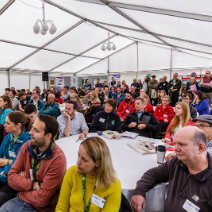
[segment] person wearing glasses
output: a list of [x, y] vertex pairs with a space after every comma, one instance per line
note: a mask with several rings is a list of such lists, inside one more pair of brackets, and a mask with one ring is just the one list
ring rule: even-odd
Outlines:
[[[207, 142], [206, 149], [209, 154], [212, 155], [212, 115], [201, 115], [196, 118], [192, 121], [196, 123], [193, 125], [201, 129], [204, 133], [207, 139]], [[168, 154], [165, 158], [166, 161], [172, 158], [177, 154], [175, 152], [173, 153]]]
[[191, 93], [187, 92], [183, 92], [185, 93], [182, 93], [182, 102], [183, 102], [189, 105], [190, 113], [191, 118], [193, 119], [197, 117], [197, 112], [196, 108], [191, 104], [193, 103], [191, 103], [193, 98], [192, 97]]
[[89, 137], [83, 141], [80, 145], [79, 149], [78, 154], [77, 164], [69, 168], [65, 174], [60, 192], [59, 199], [56, 208], [55, 212], [68, 211], [101, 212], [118, 212], [120, 207], [121, 199], [121, 187], [120, 182], [117, 177], [113, 168], [112, 161], [109, 150], [105, 142], [101, 138], [97, 137]]

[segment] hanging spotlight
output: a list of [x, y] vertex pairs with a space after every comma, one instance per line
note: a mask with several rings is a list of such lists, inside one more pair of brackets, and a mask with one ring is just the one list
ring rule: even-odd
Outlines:
[[110, 42], [110, 34], [108, 31], [108, 40], [102, 45], [101, 49], [102, 51], [109, 50], [107, 51], [116, 50], [116, 46], [115, 46], [114, 42]]
[[33, 27], [33, 29], [34, 33], [37, 34], [40, 32], [43, 36], [44, 35], [48, 32], [48, 29], [50, 34], [54, 34], [57, 30], [57, 29], [52, 20], [47, 20], [46, 22], [45, 15], [45, 11], [44, 0], [43, 3], [43, 7], [42, 5], [43, 13], [43, 20], [38, 19], [38, 21], [37, 19]]

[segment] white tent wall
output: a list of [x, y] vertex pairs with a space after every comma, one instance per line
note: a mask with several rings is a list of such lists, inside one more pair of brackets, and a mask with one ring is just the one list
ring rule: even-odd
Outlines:
[[35, 89], [35, 86], [39, 86], [41, 90], [41, 93], [44, 87], [44, 82], [42, 81], [42, 77], [39, 73], [39, 75], [30, 75], [30, 89], [31, 91], [34, 87]]
[[1, 71], [0, 74], [1, 83], [0, 90], [0, 96], [4, 93], [4, 89], [7, 88], [8, 88], [8, 76], [7, 72]]

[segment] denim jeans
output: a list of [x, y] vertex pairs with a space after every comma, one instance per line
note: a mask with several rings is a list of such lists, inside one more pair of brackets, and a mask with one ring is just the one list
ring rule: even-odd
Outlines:
[[0, 207], [0, 212], [40, 212], [33, 207], [33, 206], [26, 202], [25, 202], [18, 197], [16, 197], [8, 201]]

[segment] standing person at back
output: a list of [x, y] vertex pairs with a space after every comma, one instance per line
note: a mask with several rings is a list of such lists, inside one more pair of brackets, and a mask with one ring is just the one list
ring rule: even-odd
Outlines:
[[154, 106], [156, 106], [157, 102], [157, 98], [158, 98], [157, 94], [158, 86], [158, 81], [156, 80], [156, 76], [154, 75], [152, 75], [152, 80], [149, 81], [148, 85], [149, 95], [151, 100], [151, 104]]
[[212, 103], [212, 78], [211, 73], [210, 71], [206, 71], [205, 76], [206, 77], [203, 77], [200, 84], [201, 86], [201, 90], [209, 100], [209, 105], [211, 105]]
[[181, 88], [182, 83], [181, 80], [178, 79], [178, 73], [174, 73], [173, 75], [173, 79], [169, 81], [168, 88], [170, 92], [169, 94], [171, 99], [171, 106], [174, 107], [175, 107], [175, 105], [178, 101], [179, 97], [179, 93]]
[[13, 211], [24, 212], [50, 212], [55, 211], [56, 204], [57, 202], [62, 180], [66, 170], [66, 161], [64, 153], [55, 142], [54, 139], [58, 133], [58, 124], [55, 118], [48, 115], [40, 115], [34, 123], [30, 132], [31, 140], [23, 145], [14, 164], [11, 169], [8, 176], [8, 183], [10, 187], [19, 192], [18, 196], [6, 202], [0, 209], [1, 212], [9, 212]]

